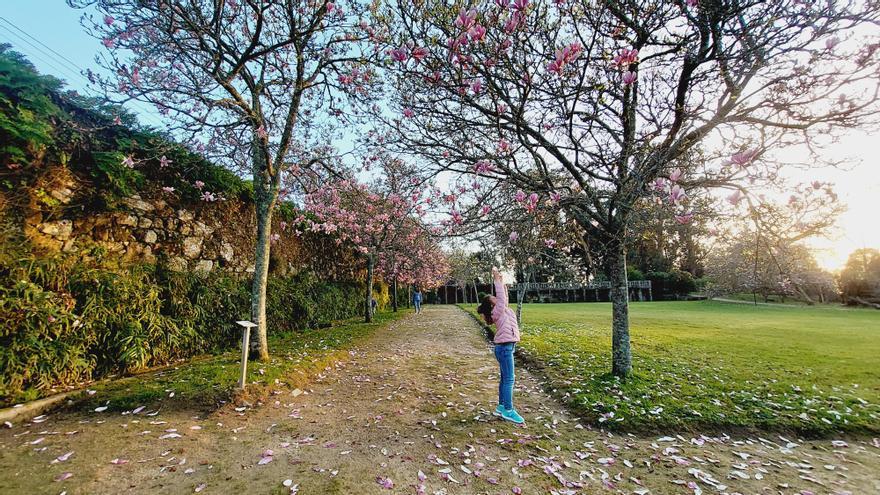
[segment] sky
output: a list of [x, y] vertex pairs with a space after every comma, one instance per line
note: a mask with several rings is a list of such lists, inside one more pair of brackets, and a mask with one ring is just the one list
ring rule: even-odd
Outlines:
[[[834, 183], [841, 202], [847, 205], [847, 211], [839, 217], [835, 231], [829, 239], [814, 239], [809, 241], [821, 266], [834, 271], [842, 267], [851, 251], [864, 247], [880, 248], [880, 147], [879, 136], [872, 136], [865, 132], [854, 131], [849, 135], [828, 149], [828, 157], [832, 159], [849, 158], [847, 169], [831, 169], [791, 170], [789, 174], [792, 182], [810, 182], [817, 180]], [[28, 57], [41, 73], [51, 74], [66, 80], [71, 88], [86, 92], [86, 81], [78, 71], [94, 67], [94, 57], [101, 47], [98, 41], [88, 36], [79, 23], [81, 12], [67, 6], [65, 0], [29, 0], [25, 2], [6, 0], [0, 0], [6, 7], [0, 11], [0, 43], [6, 42]], [[156, 113], [145, 111], [146, 107], [136, 107], [130, 109], [139, 114], [145, 123], [159, 126], [160, 118]]]

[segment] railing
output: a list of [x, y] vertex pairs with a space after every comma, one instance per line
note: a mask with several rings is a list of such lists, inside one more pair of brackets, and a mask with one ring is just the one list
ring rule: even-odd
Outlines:
[[[511, 284], [510, 288], [518, 290], [582, 290], [611, 289], [611, 283], [606, 281], [600, 282], [584, 284], [578, 283], [525, 283]], [[628, 288], [647, 289], [651, 289], [651, 280], [628, 281]]]

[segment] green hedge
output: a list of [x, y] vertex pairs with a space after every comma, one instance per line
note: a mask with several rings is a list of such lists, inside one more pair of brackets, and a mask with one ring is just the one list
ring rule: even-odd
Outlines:
[[[215, 352], [236, 344], [239, 334], [234, 321], [250, 318], [249, 280], [220, 273], [205, 276], [172, 272], [153, 265], [120, 267], [96, 253], [96, 261], [84, 263], [63, 255], [47, 258], [35, 258], [27, 254], [17, 259], [0, 259], [0, 400], [7, 404], [45, 395], [55, 389], [71, 386], [112, 373], [129, 373], [207, 352]], [[307, 271], [291, 277], [270, 279], [267, 315], [271, 332], [282, 332], [312, 328], [360, 314], [363, 284], [352, 282], [328, 282]]]

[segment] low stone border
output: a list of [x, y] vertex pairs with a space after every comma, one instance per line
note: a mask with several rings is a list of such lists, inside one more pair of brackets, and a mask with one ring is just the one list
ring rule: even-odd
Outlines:
[[0, 423], [11, 422], [30, 419], [58, 407], [63, 402], [73, 395], [81, 392], [81, 390], [74, 390], [57, 394], [47, 397], [4, 409], [0, 409]]

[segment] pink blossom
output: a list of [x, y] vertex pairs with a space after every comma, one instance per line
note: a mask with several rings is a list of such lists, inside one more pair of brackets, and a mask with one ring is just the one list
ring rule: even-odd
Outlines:
[[116, 115], [113, 122], [114, 122], [114, 125], [122, 125], [122, 123], [121, 119], [119, 115]]
[[840, 41], [839, 38], [835, 37], [831, 37], [831, 38], [826, 39], [825, 44], [826, 49], [831, 50], [833, 50], [837, 45]]
[[515, 12], [505, 23], [504, 28], [507, 33], [511, 33], [518, 29], [522, 23], [523, 19], [523, 15], [519, 12]]
[[515, 198], [517, 202], [522, 202], [526, 199], [526, 195], [522, 190], [518, 190], [516, 194], [515, 193]]
[[264, 126], [260, 125], [256, 130], [256, 132], [257, 136], [261, 139], [267, 139], [268, 137], [268, 133]]
[[506, 153], [510, 151], [510, 143], [504, 139], [500, 139], [498, 143], [498, 148], [499, 152], [504, 153]]
[[199, 180], [198, 180], [194, 182], [194, 187], [200, 190], [204, 187], [205, 183], [203, 181]]
[[517, 11], [523, 11], [528, 8], [530, 1], [531, 0], [514, 0], [513, 3], [512, 8]]
[[474, 79], [471, 83], [471, 88], [472, 92], [476, 95], [480, 94], [482, 91], [482, 86], [483, 84], [481, 79]]
[[739, 204], [744, 198], [744, 196], [741, 191], [737, 189], [725, 199], [731, 204], [735, 206]]
[[687, 0], [686, 3], [689, 7], [697, 7], [698, 3], [698, 0]]
[[409, 118], [413, 117], [415, 114], [413, 110], [409, 108], [407, 108], [403, 110], [403, 113], [404, 117]]
[[638, 57], [638, 50], [634, 49], [623, 49], [618, 52], [618, 54], [614, 59], [614, 63], [619, 66], [624, 67], [628, 66], [633, 63], [635, 63]]
[[110, 37], [106, 37], [102, 39], [102, 43], [106, 48], [111, 49], [115, 46], [115, 39], [114, 39]]
[[636, 73], [635, 73], [631, 71], [628, 71], [624, 72], [622, 77], [622, 81], [624, 85], [630, 85], [634, 83], [636, 81], [637, 77]]
[[162, 187], [162, 190], [167, 193], [171, 193], [175, 191], [175, 188], [170, 186], [166, 186]]
[[576, 41], [564, 47], [556, 50], [555, 55], [555, 60], [548, 65], [548, 70], [561, 75], [564, 66], [576, 60], [580, 55], [583, 49], [582, 45]]
[[483, 216], [487, 215], [490, 212], [491, 208], [489, 205], [483, 205], [480, 210], [480, 215]]
[[134, 160], [132, 156], [133, 155], [128, 155], [123, 159], [122, 164], [124, 166], [130, 168], [134, 168], [135, 164]]
[[675, 168], [677, 169], [672, 170], [669, 175], [669, 180], [672, 182], [677, 182], [683, 175], [683, 171], [679, 168]]
[[475, 42], [480, 41], [484, 39], [486, 34], [486, 28], [479, 24], [475, 24], [468, 32], [471, 40]]
[[461, 225], [463, 223], [464, 219], [461, 213], [453, 208], [451, 214], [453, 222], [457, 225]]
[[555, 247], [556, 243], [556, 240], [552, 239], [546, 239], [545, 238], [544, 243], [546, 247], [551, 249]]
[[554, 60], [548, 64], [547, 69], [550, 72], [557, 73], [555, 74], [561, 75], [563, 70], [563, 64], [558, 60]]
[[529, 202], [533, 204], [536, 204], [538, 201], [539, 197], [537, 193], [531, 193], [529, 196]]
[[461, 28], [466, 31], [470, 29], [473, 25], [475, 21], [476, 17], [476, 10], [472, 9], [468, 11], [461, 9], [459, 14], [455, 21], [455, 25]]
[[554, 192], [550, 193], [550, 198], [553, 203], [559, 203], [561, 200], [561, 194], [558, 192]]
[[418, 62], [424, 59], [429, 53], [428, 48], [421, 47], [417, 47], [412, 50], [411, 56]]
[[692, 220], [694, 215], [693, 212], [689, 211], [680, 215], [675, 215], [675, 219], [677, 223], [682, 224], [682, 225], [690, 223]]
[[109, 26], [113, 24], [114, 23], [114, 19], [112, 16], [108, 15], [104, 15], [103, 20], [105, 25]]
[[513, 243], [517, 241], [519, 238], [519, 234], [515, 231], [514, 231], [510, 233], [509, 238], [509, 242]]
[[736, 153], [731, 156], [729, 163], [736, 165], [740, 167], [744, 167], [750, 164], [754, 160], [758, 153], [758, 150], [749, 150]]
[[653, 182], [653, 187], [656, 191], [661, 192], [666, 190], [667, 189], [667, 185], [666, 181], [662, 178], [656, 178]]
[[672, 203], [677, 205], [683, 201], [686, 197], [686, 193], [682, 187], [676, 184], [671, 187], [669, 194], [669, 201]]
[[409, 56], [408, 51], [404, 48], [398, 48], [390, 51], [390, 54], [393, 60], [400, 63], [404, 63], [408, 60]]
[[494, 170], [491, 164], [488, 160], [479, 160], [474, 167], [475, 172], [479, 174], [484, 174], [492, 172]]
[[159, 159], [160, 168], [165, 168], [169, 166], [169, 165], [174, 162], [170, 160], [164, 155]]

